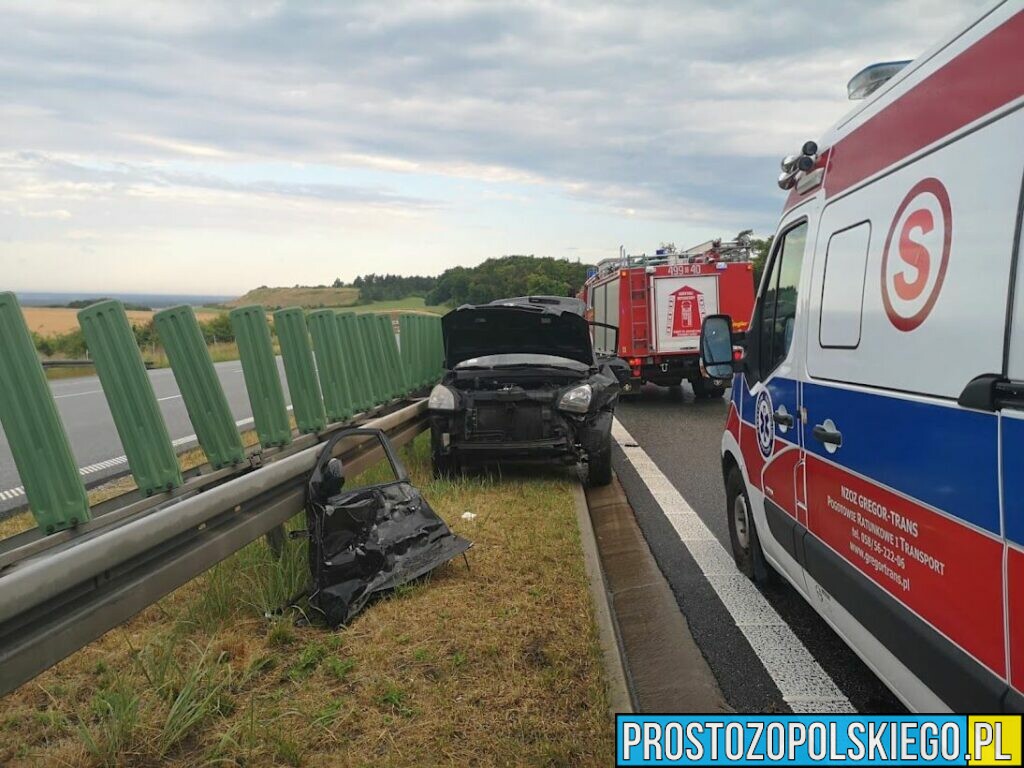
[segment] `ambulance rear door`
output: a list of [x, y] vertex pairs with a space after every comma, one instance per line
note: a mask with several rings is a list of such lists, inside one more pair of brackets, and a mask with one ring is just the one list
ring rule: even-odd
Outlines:
[[651, 278], [652, 320], [654, 327], [655, 352], [661, 353], [697, 351], [701, 326], [703, 318], [719, 312], [718, 277], [717, 273], [701, 274], [701, 265], [679, 265], [661, 268]]

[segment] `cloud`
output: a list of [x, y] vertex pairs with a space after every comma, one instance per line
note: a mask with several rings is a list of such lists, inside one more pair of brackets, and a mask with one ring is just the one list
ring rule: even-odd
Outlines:
[[[5, 9], [7, 33], [0, 55], [1, 120], [0, 153], [35, 164], [19, 176], [28, 195], [54, 190], [49, 210], [67, 210], [62, 194], [202, 195], [206, 204], [234, 204], [239, 196], [387, 210], [399, 215], [447, 215], [446, 225], [469, 227], [494, 214], [495, 197], [457, 187], [464, 182], [508, 197], [556, 195], [569, 208], [693, 228], [770, 227], [781, 202], [773, 183], [779, 157], [822, 132], [846, 111], [845, 83], [860, 67], [877, 60], [915, 56], [974, 12], [979, 4], [951, 0], [908, 0], [868, 4], [762, 0], [710, 3], [646, 0], [625, 4], [523, 0], [400, 2], [114, 3], [44, 2]], [[280, 176], [253, 177], [260, 168], [273, 168]]]

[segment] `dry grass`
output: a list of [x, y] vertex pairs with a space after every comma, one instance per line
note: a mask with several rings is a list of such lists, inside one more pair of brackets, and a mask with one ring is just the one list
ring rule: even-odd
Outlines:
[[335, 288], [329, 287], [322, 288], [308, 287], [263, 287], [251, 290], [241, 297], [225, 303], [227, 307], [237, 307], [251, 305], [260, 305], [266, 307], [291, 307], [296, 306], [309, 308], [326, 307], [345, 307], [353, 305], [358, 301], [359, 289], [350, 287]]
[[[258, 766], [609, 765], [613, 758], [612, 734], [568, 478], [561, 475], [504, 479], [474, 477], [452, 482], [430, 481], [424, 437], [404, 456], [416, 483], [453, 529], [475, 541], [468, 570], [460, 560], [442, 567], [430, 577], [370, 606], [347, 630], [294, 626], [291, 616], [267, 616], [305, 577], [304, 543], [292, 541], [282, 563], [275, 563], [258, 541], [12, 694], [0, 706], [0, 765], [232, 765]], [[465, 510], [478, 514], [474, 522], [460, 519]]]
[[[76, 309], [65, 308], [23, 307], [22, 311], [29, 329], [43, 336], [68, 333], [79, 328]], [[127, 314], [130, 322], [134, 324], [143, 324], [150, 321], [154, 313], [150, 311], [129, 310]], [[211, 311], [199, 311], [196, 317], [201, 321], [213, 319], [218, 313]]]

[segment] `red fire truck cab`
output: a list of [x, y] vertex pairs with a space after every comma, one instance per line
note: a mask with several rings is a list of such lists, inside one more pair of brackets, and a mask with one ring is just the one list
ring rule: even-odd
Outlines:
[[731, 314], [736, 332], [745, 330], [755, 301], [749, 232], [743, 232], [733, 241], [714, 240], [681, 252], [672, 247], [658, 249], [655, 255], [628, 256], [623, 253], [618, 257], [602, 261], [588, 278], [578, 297], [586, 303], [588, 319], [618, 328], [593, 327], [595, 352], [619, 356], [628, 362], [632, 376], [622, 387], [623, 394], [636, 394], [644, 383], [650, 382], [660, 386], [678, 386], [684, 379], [690, 382], [696, 397], [720, 397], [729, 382], [708, 379], [700, 372], [698, 346], [702, 319], [713, 314]]

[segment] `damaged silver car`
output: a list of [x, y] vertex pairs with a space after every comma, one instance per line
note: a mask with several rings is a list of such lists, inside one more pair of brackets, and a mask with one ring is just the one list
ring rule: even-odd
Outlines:
[[558, 306], [510, 300], [506, 303], [459, 307], [442, 318], [446, 373], [429, 397], [434, 474], [446, 476], [469, 464], [497, 462], [582, 463], [588, 467], [588, 483], [597, 487], [611, 482], [611, 423], [620, 388], [612, 360], [596, 359], [588, 323], [581, 315]]

